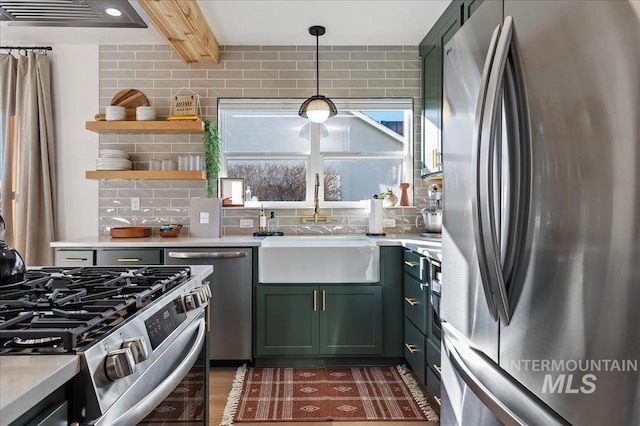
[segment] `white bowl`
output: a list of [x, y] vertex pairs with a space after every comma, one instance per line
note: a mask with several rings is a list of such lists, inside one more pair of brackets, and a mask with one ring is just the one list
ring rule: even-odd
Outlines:
[[126, 119], [126, 112], [125, 107], [121, 106], [105, 106], [105, 119], [108, 121], [120, 121]]
[[139, 121], [146, 121], [155, 120], [156, 116], [155, 108], [151, 106], [138, 106], [136, 109], [136, 120]]

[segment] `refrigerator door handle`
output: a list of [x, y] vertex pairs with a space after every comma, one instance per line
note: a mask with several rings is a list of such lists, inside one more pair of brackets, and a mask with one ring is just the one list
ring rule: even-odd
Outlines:
[[482, 168], [480, 152], [482, 148], [483, 119], [485, 113], [487, 92], [490, 74], [500, 33], [500, 25], [498, 25], [493, 32], [483, 67], [475, 117], [473, 145], [472, 151], [473, 155], [472, 164], [474, 165], [475, 191], [473, 192], [472, 203], [474, 236], [480, 272], [482, 279], [483, 289], [487, 303], [488, 310], [493, 319], [497, 321], [498, 313], [491, 286], [489, 279], [489, 266], [487, 260], [486, 252], [483, 240], [484, 229], [482, 226], [483, 222], [479, 202], [487, 196], [483, 191], [484, 187], [480, 185], [480, 175]]
[[496, 222], [494, 180], [496, 137], [498, 133], [498, 118], [501, 111], [502, 90], [506, 65], [512, 39], [513, 29], [513, 21], [511, 16], [505, 18], [497, 45], [495, 57], [489, 78], [486, 101], [486, 111], [482, 118], [480, 141], [480, 162], [486, 166], [478, 174], [478, 186], [484, 190], [483, 196], [479, 198], [479, 205], [482, 233], [481, 237], [488, 265], [486, 272], [497, 307], [498, 314], [503, 324], [508, 325], [511, 318], [511, 314], [502, 266], [498, 233]]
[[[561, 417], [543, 402], [523, 388], [508, 375], [483, 354], [469, 346], [448, 323], [443, 322], [443, 356], [447, 357], [456, 372], [464, 381], [474, 393], [492, 412], [504, 425], [528, 425], [537, 424], [549, 426], [564, 425], [571, 424]], [[449, 371], [443, 370], [443, 375], [447, 375]], [[443, 380], [444, 387], [447, 381]]]

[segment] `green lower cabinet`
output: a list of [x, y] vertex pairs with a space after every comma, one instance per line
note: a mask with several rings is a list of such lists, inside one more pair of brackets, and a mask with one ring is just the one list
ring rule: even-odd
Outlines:
[[316, 287], [297, 285], [284, 285], [280, 286], [266, 285], [258, 285], [256, 292], [256, 354], [269, 356], [274, 355], [316, 355], [319, 351], [319, 338], [318, 291]]
[[270, 285], [258, 284], [256, 291], [256, 356], [279, 356], [296, 355], [300, 356], [353, 355], [369, 355], [382, 353], [382, 288], [377, 285], [328, 285], [324, 286], [302, 285]]
[[325, 355], [369, 355], [382, 353], [382, 290], [380, 286], [347, 286], [321, 287], [322, 307], [320, 314], [320, 354]]

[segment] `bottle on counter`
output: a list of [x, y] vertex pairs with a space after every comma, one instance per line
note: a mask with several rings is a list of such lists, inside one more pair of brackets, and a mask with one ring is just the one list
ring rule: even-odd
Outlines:
[[259, 231], [266, 231], [267, 225], [267, 219], [264, 210], [263, 204], [261, 204], [260, 214], [259, 219]]
[[274, 215], [274, 211], [270, 211], [270, 218], [268, 219], [267, 226], [267, 232], [269, 233], [273, 233], [277, 232], [277, 221]]
[[251, 188], [248, 184], [247, 187], [245, 191], [245, 202], [251, 201], [252, 199], [252, 195]]

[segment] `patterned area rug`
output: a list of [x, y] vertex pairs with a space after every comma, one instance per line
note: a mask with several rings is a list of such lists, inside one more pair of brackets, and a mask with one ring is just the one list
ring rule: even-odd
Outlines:
[[296, 368], [249, 368], [242, 366], [238, 370], [225, 410], [221, 424], [225, 426], [243, 422], [325, 421], [437, 421], [438, 417], [431, 407], [414, 379], [405, 366], [383, 367], [330, 368], [326, 367]]

